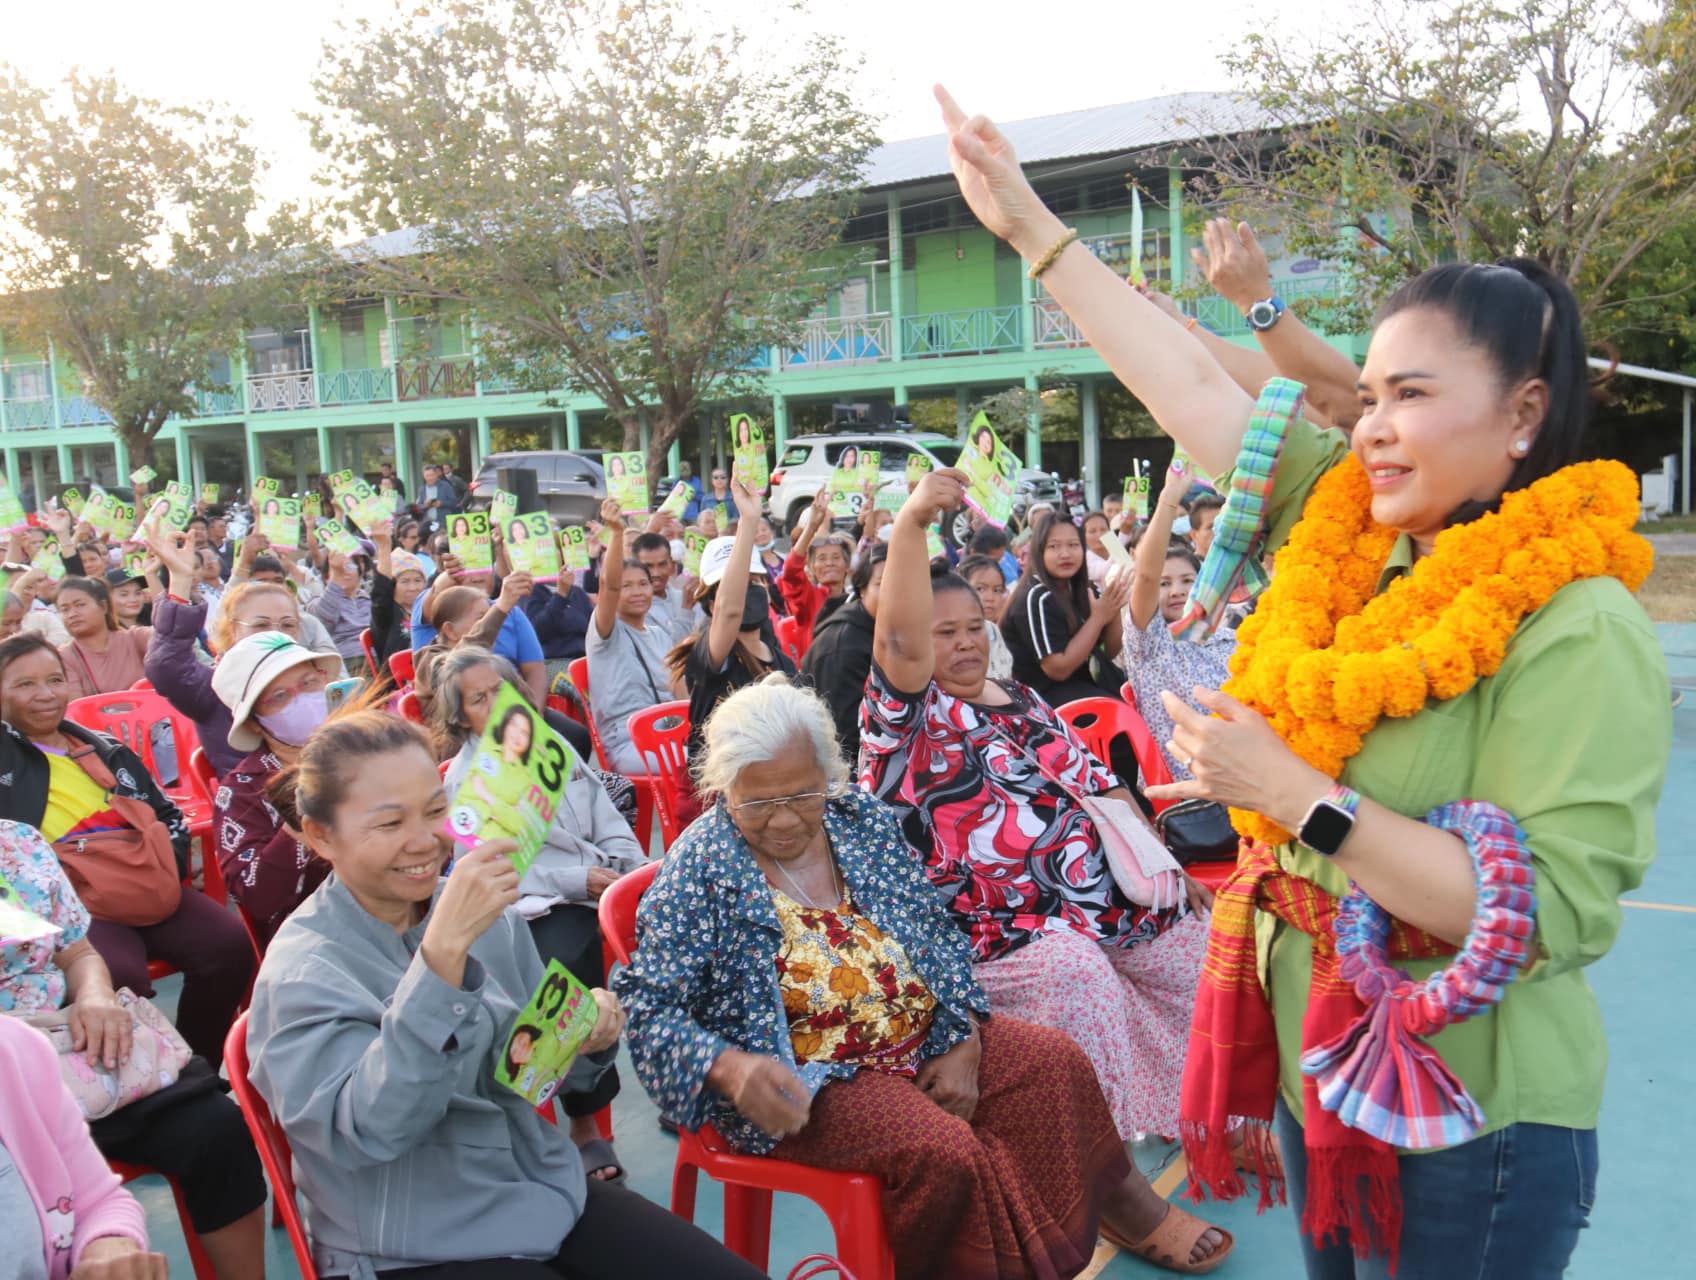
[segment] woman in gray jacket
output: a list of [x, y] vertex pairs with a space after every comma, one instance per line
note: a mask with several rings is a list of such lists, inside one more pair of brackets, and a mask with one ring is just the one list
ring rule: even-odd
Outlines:
[[[542, 960], [557, 959], [589, 988], [606, 982], [596, 903], [604, 890], [621, 875], [646, 861], [642, 849], [596, 775], [584, 766], [572, 772], [545, 843], [521, 881], [517, 911], [526, 919]], [[523, 693], [526, 687], [509, 661], [478, 646], [463, 646], [450, 652], [437, 666], [432, 711], [438, 756], [451, 759], [444, 779], [450, 797], [466, 778], [497, 693], [507, 682]], [[618, 1096], [621, 1082], [611, 1067], [592, 1088], [565, 1093], [562, 1104], [591, 1176], [621, 1182], [625, 1174], [610, 1143], [601, 1138], [593, 1116]]]
[[[279, 930], [268, 951], [253, 993], [248, 1030], [252, 1081], [274, 1112], [291, 1146], [319, 1275], [365, 1279], [427, 1269], [431, 1280], [628, 1280], [681, 1276], [750, 1280], [760, 1274], [696, 1228], [623, 1187], [585, 1178], [576, 1145], [494, 1077], [497, 1063], [545, 969], [514, 906], [520, 895], [509, 842], [491, 841], [459, 856], [446, 880], [448, 798], [423, 731], [396, 716], [366, 710], [338, 717], [318, 729], [274, 794], [333, 873]], [[596, 989], [599, 1019], [566, 1078], [569, 1085], [590, 1085], [612, 1059], [624, 1019], [615, 997]]]

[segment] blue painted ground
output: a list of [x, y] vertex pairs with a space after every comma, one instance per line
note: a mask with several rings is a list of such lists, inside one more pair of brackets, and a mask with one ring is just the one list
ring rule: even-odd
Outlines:
[[[1602, 1174], [1594, 1217], [1569, 1274], [1575, 1280], [1613, 1280], [1621, 1276], [1654, 1278], [1696, 1274], [1685, 1230], [1696, 1217], [1696, 1181], [1689, 1162], [1696, 1158], [1696, 1002], [1689, 993], [1696, 978], [1696, 623], [1660, 626], [1674, 688], [1686, 691], [1685, 705], [1675, 712], [1675, 742], [1659, 816], [1660, 854], [1643, 887], [1629, 897], [1630, 906], [1618, 944], [1589, 974], [1604, 1009], [1612, 1061], [1601, 1127]], [[1209, 1208], [1209, 1216], [1235, 1234], [1239, 1245], [1231, 1262], [1214, 1274], [1230, 1280], [1300, 1277], [1293, 1221], [1287, 1209], [1256, 1216], [1251, 1201]], [[653, 1108], [627, 1068], [625, 1090], [614, 1107], [617, 1146], [637, 1191], [668, 1204], [675, 1141], [659, 1132]], [[831, 1249], [832, 1235], [822, 1215], [809, 1202], [779, 1196], [774, 1214], [771, 1272], [782, 1277], [802, 1255]], [[156, 1247], [166, 1251], [174, 1277], [191, 1275], [172, 1201], [164, 1184], [150, 1179], [133, 1185], [146, 1206]], [[1106, 1258], [1105, 1250], [1089, 1273], [1115, 1280], [1166, 1273], [1124, 1257]], [[282, 1231], [271, 1233], [268, 1275], [289, 1280], [298, 1275]], [[717, 1235], [721, 1205], [716, 1189], [703, 1179], [698, 1222]], [[1152, 1179], [1169, 1166], [1174, 1154], [1161, 1146], [1140, 1150], [1139, 1162]], [[170, 1004], [174, 988], [160, 992]]]

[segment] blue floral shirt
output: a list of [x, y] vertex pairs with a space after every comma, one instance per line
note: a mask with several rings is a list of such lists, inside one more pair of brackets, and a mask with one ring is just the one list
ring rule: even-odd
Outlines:
[[[795, 1063], [775, 965], [783, 936], [769, 884], [721, 803], [693, 824], [671, 849], [637, 913], [637, 951], [630, 966], [617, 972], [612, 986], [628, 1010], [628, 1044], [639, 1079], [665, 1116], [692, 1129], [710, 1122], [738, 1149], [764, 1155], [778, 1142], [739, 1115], [727, 1100], [706, 1085], [707, 1072], [725, 1049], [737, 1048], [779, 1059], [816, 1091], [831, 1079], [848, 1078], [857, 1070], [852, 1063]], [[856, 907], [874, 924], [899, 942], [938, 1004], [921, 1058], [938, 1056], [970, 1036], [969, 1012], [988, 1013], [988, 1000], [972, 975], [970, 947], [904, 842], [893, 811], [857, 789], [827, 807], [823, 823]]]
[[0, 947], [0, 1013], [24, 1014], [56, 1010], [62, 1005], [66, 989], [63, 972], [51, 962], [54, 955], [85, 939], [91, 918], [64, 873], [51, 848], [34, 826], [0, 819], [0, 875], [15, 892], [18, 905], [60, 928], [60, 934]]

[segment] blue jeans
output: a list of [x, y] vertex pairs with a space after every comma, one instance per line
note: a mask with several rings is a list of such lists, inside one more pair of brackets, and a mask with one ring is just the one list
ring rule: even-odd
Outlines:
[[[1597, 1132], [1520, 1122], [1453, 1148], [1399, 1159], [1403, 1222], [1396, 1280], [1560, 1280], [1593, 1207], [1598, 1167]], [[1308, 1280], [1383, 1280], [1390, 1275], [1388, 1258], [1379, 1254], [1358, 1261], [1346, 1235], [1320, 1247], [1303, 1232], [1301, 1242]], [[1276, 1119], [1291, 1206], [1300, 1220], [1306, 1198], [1306, 1168], [1301, 1127], [1280, 1097]]]

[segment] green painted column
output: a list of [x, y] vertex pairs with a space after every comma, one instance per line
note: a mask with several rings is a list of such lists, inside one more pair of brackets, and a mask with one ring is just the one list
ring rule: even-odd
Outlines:
[[904, 305], [902, 283], [904, 256], [900, 199], [898, 194], [891, 192], [889, 196], [888, 221], [890, 281], [891, 358], [898, 363], [904, 359]]
[[1081, 462], [1087, 505], [1092, 509], [1100, 509], [1105, 491], [1105, 478], [1101, 473], [1101, 454], [1099, 434], [1099, 415], [1098, 382], [1092, 378], [1084, 378], [1079, 384], [1080, 430]]
[[955, 388], [955, 410], [958, 438], [963, 441], [966, 439], [971, 420], [969, 387], [960, 386]]
[[127, 482], [132, 469], [129, 449], [125, 441], [114, 433], [112, 440], [114, 451], [115, 476], [114, 483], [121, 485]]
[[471, 466], [473, 475], [481, 469], [483, 459], [493, 452], [491, 441], [491, 427], [489, 418], [480, 416], [476, 419], [475, 450]]
[[308, 332], [307, 368], [313, 371], [312, 387], [314, 406], [319, 402], [319, 392], [317, 370], [319, 366], [320, 339], [319, 330], [319, 315], [317, 305], [309, 303], [307, 308]]
[[[332, 445], [329, 429], [321, 425], [315, 428], [316, 447], [318, 456], [319, 471], [321, 475], [326, 475], [334, 471]], [[401, 469], [397, 461], [397, 472]]]
[[410, 494], [415, 494], [420, 480], [414, 469], [407, 429], [403, 423], [395, 422], [392, 427], [395, 455], [395, 469]]
[[566, 446], [564, 442], [564, 423], [562, 417], [558, 415], [550, 415], [548, 420], [549, 442], [549, 447], [554, 450], [563, 450]]
[[264, 465], [261, 435], [250, 424], [244, 435], [248, 469], [245, 488], [251, 492], [254, 479], [264, 474]]
[[392, 373], [391, 382], [391, 402], [399, 403], [400, 373], [401, 363], [396, 345], [395, 317], [392, 299], [386, 295], [383, 301], [390, 367]]
[[48, 348], [48, 366], [47, 370], [52, 406], [52, 420], [55, 430], [63, 425], [60, 414], [59, 380], [57, 374], [57, 365], [54, 345], [49, 339]]
[[674, 439], [670, 446], [667, 456], [668, 473], [673, 476], [678, 476], [682, 459], [682, 448], [680, 439]]
[[789, 423], [787, 401], [785, 395], [777, 394], [773, 396], [773, 434], [775, 448], [779, 456], [787, 443]]
[[75, 476], [71, 450], [68, 444], [59, 443], [55, 447], [61, 485], [66, 484], [80, 483], [81, 478]]
[[1184, 272], [1187, 256], [1183, 226], [1183, 183], [1181, 166], [1171, 163], [1167, 168], [1170, 263], [1170, 292], [1175, 295], [1184, 286]]
[[579, 411], [574, 408], [567, 408], [565, 416], [566, 448], [575, 451], [581, 449], [581, 425]]
[[178, 481], [189, 486], [198, 496], [198, 483], [192, 473], [192, 447], [189, 433], [185, 426], [179, 424], [175, 433], [174, 442]]
[[[14, 449], [5, 449], [5, 467], [7, 484], [13, 494], [18, 495], [22, 488], [18, 451]], [[37, 484], [38, 500], [44, 495], [40, 492], [41, 486]]]
[[1021, 316], [1020, 321], [1022, 348], [1027, 354], [1034, 351], [1035, 322], [1034, 318], [1035, 284], [1021, 262], [1020, 276]]
[[1026, 373], [1024, 381], [1025, 390], [1031, 398], [1032, 408], [1028, 411], [1026, 429], [1024, 453], [1024, 465], [1030, 468], [1041, 469], [1041, 414], [1034, 398], [1041, 390], [1036, 373]]

